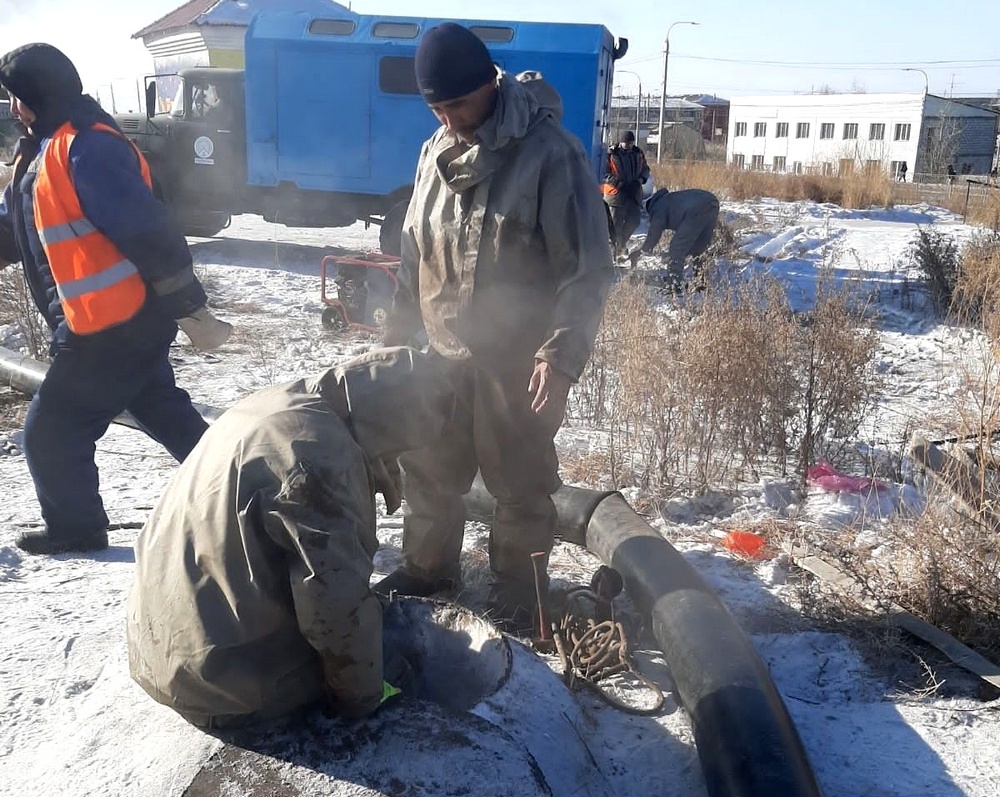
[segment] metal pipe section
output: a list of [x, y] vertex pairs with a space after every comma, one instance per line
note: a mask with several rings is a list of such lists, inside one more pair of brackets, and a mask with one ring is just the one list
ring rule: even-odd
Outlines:
[[[697, 747], [710, 797], [822, 797], [799, 736], [763, 662], [724, 605], [683, 557], [616, 493], [563, 486], [553, 497], [559, 517], [558, 532], [562, 539], [585, 547], [621, 574], [630, 598], [651, 621], [651, 627], [675, 681], [680, 701], [691, 717]], [[47, 370], [44, 364], [0, 347], [0, 380], [29, 395], [37, 392]], [[470, 517], [491, 520], [495, 502], [479, 478], [465, 498]], [[194, 405], [208, 421], [216, 419], [222, 411], [205, 405]], [[120, 416], [115, 422], [136, 426], [128, 417]]]
[[[0, 384], [5, 384], [27, 395], [34, 395], [40, 387], [47, 371], [47, 365], [24, 355], [19, 354], [0, 346]], [[221, 415], [222, 410], [204, 404], [192, 403], [195, 408], [207, 422], [211, 423]], [[135, 420], [126, 412], [115, 418], [114, 422], [137, 429], [141, 428]]]
[[[650, 618], [652, 631], [674, 678], [680, 702], [691, 717], [698, 752], [710, 797], [821, 797], [821, 792], [798, 734], [767, 669], [725, 606], [675, 548], [646, 523], [617, 492], [602, 492], [564, 486], [553, 496], [560, 519], [559, 534], [565, 540], [585, 547], [622, 575], [626, 590], [639, 609]], [[495, 503], [479, 478], [465, 498], [471, 517], [490, 519]]]

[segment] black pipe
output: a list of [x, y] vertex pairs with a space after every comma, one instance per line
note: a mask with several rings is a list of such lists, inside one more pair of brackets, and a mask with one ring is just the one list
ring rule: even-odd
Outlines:
[[[675, 681], [680, 701], [691, 717], [696, 743], [710, 797], [816, 797], [822, 796], [799, 736], [766, 668], [724, 605], [683, 557], [639, 516], [618, 493], [563, 486], [553, 497], [558, 512], [560, 537], [585, 547], [622, 575], [627, 592], [640, 610], [651, 618], [651, 627]], [[14, 388], [33, 395], [43, 380], [47, 366], [0, 347], [0, 376]], [[465, 498], [471, 516], [490, 520], [495, 502], [479, 478]], [[195, 405], [208, 421], [218, 417], [220, 410], [203, 405]], [[129, 419], [121, 417], [115, 421], [135, 426]]]
[[[822, 795], [800, 738], [767, 669], [725, 606], [684, 558], [617, 494], [564, 486], [553, 496], [560, 517], [559, 535], [566, 541], [582, 545], [622, 575], [626, 590], [639, 609], [651, 619], [651, 627], [676, 684], [679, 700], [690, 716], [709, 795], [713, 797], [817, 797]], [[471, 515], [482, 520], [491, 517], [495, 502], [478, 478], [465, 500]]]
[[[0, 382], [28, 395], [34, 395], [42, 384], [48, 365], [0, 346]], [[222, 410], [208, 405], [193, 403], [194, 407], [209, 424], [221, 415]], [[127, 413], [123, 413], [114, 419], [116, 423], [140, 430], [138, 423]]]

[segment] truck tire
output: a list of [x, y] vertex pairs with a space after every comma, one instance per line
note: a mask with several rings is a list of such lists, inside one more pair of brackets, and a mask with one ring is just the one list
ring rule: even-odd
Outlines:
[[185, 235], [191, 237], [212, 237], [228, 226], [231, 221], [231, 216], [223, 212], [206, 212], [201, 214], [195, 219], [183, 219], [182, 224]]
[[396, 257], [401, 256], [401, 245], [402, 229], [408, 201], [404, 201], [393, 205], [385, 215], [380, 227], [379, 238], [380, 251], [386, 255]]

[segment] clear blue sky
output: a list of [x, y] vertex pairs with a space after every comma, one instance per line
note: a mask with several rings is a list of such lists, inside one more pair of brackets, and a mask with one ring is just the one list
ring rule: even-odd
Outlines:
[[[918, 72], [901, 71], [906, 66], [925, 70], [932, 94], [996, 94], [1000, 89], [1000, 0], [758, 0], [648, 0], [642, 3], [584, 0], [353, 0], [352, 8], [359, 12], [454, 18], [492, 18], [601, 23], [631, 41], [628, 55], [618, 66], [639, 76], [619, 72], [620, 91], [633, 95], [641, 79], [644, 91], [658, 91], [662, 79], [663, 41], [669, 26], [679, 20], [697, 21], [699, 26], [677, 25], [670, 36], [668, 94], [710, 92], [726, 97], [754, 94], [805, 92], [826, 86], [839, 91], [922, 91], [925, 78]], [[151, 59], [131, 34], [179, 6], [182, 0], [0, 0], [0, 28], [4, 50], [32, 40], [46, 40], [65, 50], [77, 64], [89, 91], [114, 83], [134, 86], [134, 76], [151, 70]]]

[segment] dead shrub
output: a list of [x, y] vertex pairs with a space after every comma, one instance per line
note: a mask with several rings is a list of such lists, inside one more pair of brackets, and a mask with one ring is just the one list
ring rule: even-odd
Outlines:
[[0, 272], [0, 324], [12, 324], [16, 330], [14, 345], [35, 359], [48, 360], [48, 345], [51, 337], [48, 327], [39, 313], [25, 281], [22, 269], [18, 266], [11, 266]]
[[981, 233], [970, 239], [962, 249], [957, 261], [956, 274], [949, 308], [963, 323], [989, 323], [986, 317], [995, 316], [1000, 312], [1000, 233]]
[[952, 305], [952, 301], [959, 275], [959, 263], [958, 248], [951, 236], [927, 227], [918, 227], [917, 234], [911, 246], [911, 253], [927, 284], [932, 301], [939, 312], [947, 312]]
[[751, 282], [708, 294], [669, 313], [656, 309], [645, 286], [623, 282], [612, 291], [591, 361], [575, 393], [575, 411], [608, 430], [607, 468], [614, 487], [633, 486], [660, 493], [681, 487], [703, 489], [794, 466], [801, 478], [819, 452], [835, 458], [836, 448], [860, 424], [880, 385], [873, 367], [875, 336], [860, 326], [860, 315], [843, 296], [821, 291], [815, 310], [805, 320], [794, 313], [780, 283], [760, 276]]

